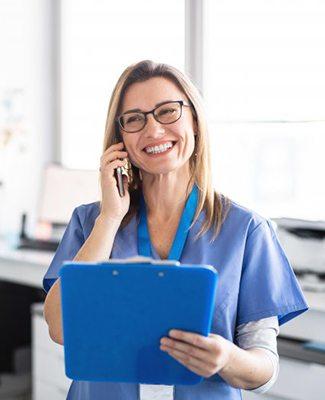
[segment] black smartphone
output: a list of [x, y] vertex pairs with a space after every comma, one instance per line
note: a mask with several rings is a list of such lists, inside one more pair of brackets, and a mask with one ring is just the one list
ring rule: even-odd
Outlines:
[[[117, 167], [114, 172], [114, 176], [115, 176], [120, 197], [123, 197], [125, 194], [124, 186], [123, 184], [123, 180], [122, 167]], [[116, 134], [115, 144], [116, 143], [118, 143], [122, 141], [120, 134]]]

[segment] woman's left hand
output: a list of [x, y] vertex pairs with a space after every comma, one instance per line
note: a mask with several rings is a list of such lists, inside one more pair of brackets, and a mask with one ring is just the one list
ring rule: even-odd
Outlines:
[[166, 352], [191, 371], [203, 377], [207, 378], [217, 373], [226, 366], [230, 359], [232, 350], [233, 343], [219, 335], [211, 334], [207, 337], [195, 333], [172, 329], [169, 333], [169, 337], [163, 337], [160, 342], [161, 344], [160, 349]]

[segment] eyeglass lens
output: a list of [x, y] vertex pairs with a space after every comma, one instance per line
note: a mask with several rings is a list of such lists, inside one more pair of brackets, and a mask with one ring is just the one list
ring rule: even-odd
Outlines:
[[[180, 118], [181, 112], [181, 104], [176, 102], [172, 103], [167, 103], [162, 105], [155, 109], [154, 114], [155, 119], [159, 122], [163, 124], [168, 124], [172, 123], [176, 121]], [[123, 115], [119, 118], [122, 126], [125, 131], [130, 132], [134, 132], [143, 129], [146, 123], [146, 117], [144, 113], [138, 112], [132, 112]]]

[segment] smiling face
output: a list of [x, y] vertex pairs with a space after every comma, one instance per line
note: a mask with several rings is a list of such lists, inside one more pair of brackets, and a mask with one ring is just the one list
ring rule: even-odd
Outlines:
[[[123, 140], [131, 162], [143, 172], [151, 174], [163, 174], [180, 169], [186, 169], [195, 146], [194, 134], [195, 128], [195, 124], [190, 107], [183, 106], [182, 115], [177, 121], [170, 124], [162, 124], [155, 120], [152, 113], [147, 115], [147, 123], [143, 129], [134, 133], [128, 133], [121, 130]], [[127, 90], [123, 99], [121, 110], [121, 114], [134, 109], [138, 109], [143, 112], [150, 111], [162, 102], [183, 100], [185, 104], [190, 104], [185, 95], [171, 80], [160, 77], [154, 77], [146, 81], [132, 84]], [[159, 153], [155, 153], [155, 146], [160, 146], [165, 145], [159, 148]]]

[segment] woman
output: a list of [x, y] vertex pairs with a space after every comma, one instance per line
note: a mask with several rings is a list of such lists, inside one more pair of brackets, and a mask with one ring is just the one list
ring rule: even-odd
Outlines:
[[[240, 389], [264, 392], [275, 382], [278, 371], [278, 358], [276, 340], [280, 325], [308, 309], [307, 305], [290, 265], [268, 220], [215, 192], [211, 182], [211, 170], [207, 130], [199, 94], [188, 78], [171, 66], [144, 61], [126, 68], [121, 76], [112, 95], [107, 116], [103, 154], [100, 162], [102, 198], [100, 202], [80, 206], [75, 209], [59, 247], [44, 279], [44, 288], [48, 292], [44, 311], [52, 340], [62, 344], [59, 273], [63, 260], [98, 261], [109, 258], [124, 258], [138, 255], [151, 256], [158, 259], [177, 259], [183, 263], [201, 263], [215, 266], [219, 274], [218, 293], [210, 337], [189, 332], [171, 331], [168, 337], [162, 338], [160, 348], [186, 367], [205, 378], [200, 384], [192, 386], [162, 386], [101, 382], [73, 382], [68, 395], [69, 399], [96, 400], [107, 399], [142, 400], [165, 399], [184, 400], [241, 399]], [[120, 197], [113, 170], [129, 163], [129, 179], [124, 177], [125, 196]]]

